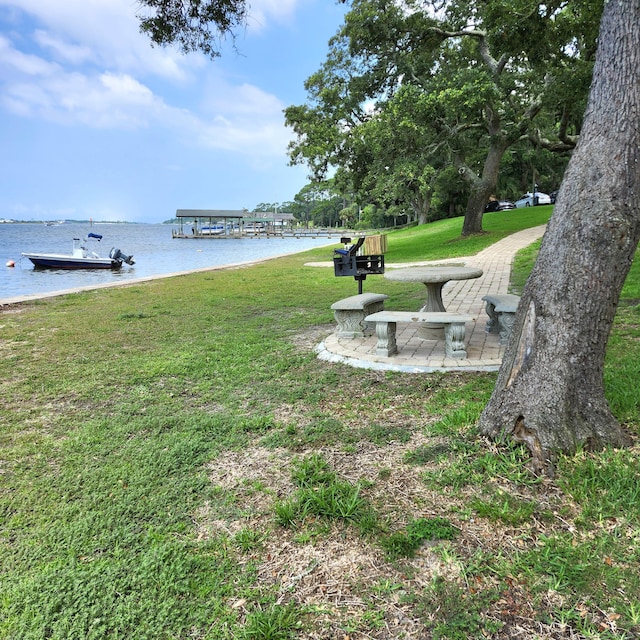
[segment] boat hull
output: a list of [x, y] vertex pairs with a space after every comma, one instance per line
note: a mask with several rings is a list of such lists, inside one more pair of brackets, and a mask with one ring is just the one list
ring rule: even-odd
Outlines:
[[75, 257], [66, 255], [46, 254], [24, 253], [22, 255], [30, 260], [36, 268], [43, 269], [112, 269], [110, 270], [120, 269], [122, 265], [122, 261], [108, 258]]

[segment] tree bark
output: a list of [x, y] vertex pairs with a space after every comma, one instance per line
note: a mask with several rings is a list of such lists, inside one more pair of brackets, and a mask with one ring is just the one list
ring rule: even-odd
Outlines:
[[[463, 223], [462, 236], [483, 232], [482, 224], [484, 209], [490, 196], [495, 193], [500, 167], [501, 160], [506, 150], [519, 136], [513, 136], [511, 140], [502, 130], [501, 114], [488, 103], [485, 107], [485, 119], [490, 139], [490, 143], [483, 167], [482, 175], [479, 180], [474, 173], [470, 186], [470, 195], [468, 200]], [[466, 168], [465, 177], [469, 178], [472, 172]]]
[[[481, 179], [467, 167], [464, 174], [470, 185], [470, 192], [465, 211], [462, 230], [462, 236], [483, 232], [482, 223], [485, 207], [490, 196], [496, 191], [501, 159], [509, 145], [505, 137], [496, 132], [492, 137], [492, 141], [485, 160]], [[499, 129], [499, 120], [497, 124], [492, 124]]]
[[410, 201], [415, 217], [420, 225], [426, 224], [428, 222], [431, 208], [431, 194], [423, 196], [416, 194]]
[[466, 206], [461, 235], [466, 236], [483, 232], [482, 222], [484, 213], [484, 207], [489, 197], [494, 192], [495, 187], [484, 185], [481, 181], [471, 184], [471, 191]]
[[493, 395], [480, 418], [479, 431], [495, 439], [511, 438], [526, 443], [532, 455], [532, 467], [538, 472], [552, 473], [557, 452], [574, 453], [579, 447], [598, 448], [608, 445], [620, 446], [626, 444], [625, 432], [612, 414], [606, 400], [603, 375], [606, 346], [622, 288], [640, 238], [640, 0], [608, 0], [602, 17], [597, 57], [585, 120], [580, 139], [563, 179], [553, 215], [545, 235], [538, 258], [524, 291]]

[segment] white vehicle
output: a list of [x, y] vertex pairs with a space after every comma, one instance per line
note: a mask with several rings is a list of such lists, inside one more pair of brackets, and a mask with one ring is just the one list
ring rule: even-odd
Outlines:
[[536, 191], [535, 194], [535, 204], [534, 201], [534, 194], [529, 192], [520, 197], [515, 203], [516, 208], [520, 208], [534, 206], [534, 204], [539, 205], [551, 204], [551, 200], [550, 196], [542, 192]]

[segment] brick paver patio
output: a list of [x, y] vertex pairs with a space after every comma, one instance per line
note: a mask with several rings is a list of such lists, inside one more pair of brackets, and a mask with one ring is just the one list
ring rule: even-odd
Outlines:
[[[451, 259], [444, 261], [411, 263], [411, 266], [435, 264], [439, 262], [453, 262], [481, 268], [484, 274], [478, 279], [448, 282], [441, 293], [446, 310], [472, 315], [474, 320], [466, 324], [467, 359], [447, 359], [444, 350], [444, 335], [438, 340], [424, 340], [418, 336], [418, 327], [413, 323], [397, 324], [397, 341], [399, 353], [391, 357], [376, 356], [376, 334], [354, 339], [340, 338], [332, 334], [316, 347], [317, 355], [322, 359], [334, 362], [342, 362], [356, 367], [414, 372], [425, 372], [447, 370], [491, 371], [499, 368], [504, 350], [498, 343], [499, 334], [489, 334], [484, 330], [487, 318], [482, 297], [488, 293], [507, 293], [512, 263], [516, 253], [542, 236], [546, 227], [542, 225], [513, 234], [472, 257]], [[388, 264], [386, 268], [400, 268], [409, 264]], [[393, 310], [391, 298], [384, 307]]]

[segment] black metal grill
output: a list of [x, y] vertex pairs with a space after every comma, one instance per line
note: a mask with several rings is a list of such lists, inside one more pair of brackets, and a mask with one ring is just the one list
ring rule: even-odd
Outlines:
[[353, 276], [358, 283], [358, 293], [362, 294], [362, 282], [366, 279], [367, 275], [380, 274], [384, 274], [384, 255], [356, 255], [365, 240], [364, 236], [358, 238], [357, 242], [349, 247], [346, 246], [351, 242], [351, 238], [341, 237], [341, 242], [345, 245], [345, 249], [338, 249], [334, 250], [334, 272], [335, 276]]

